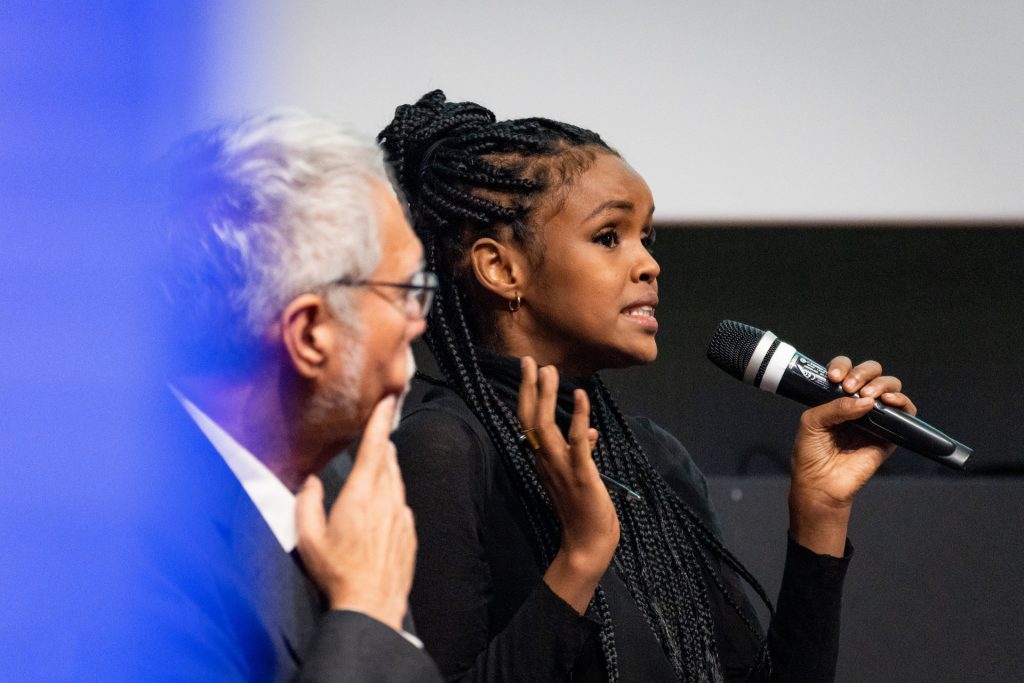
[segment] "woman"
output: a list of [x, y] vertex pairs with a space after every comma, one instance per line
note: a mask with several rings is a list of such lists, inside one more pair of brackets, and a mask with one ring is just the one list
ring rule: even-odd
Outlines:
[[892, 450], [844, 424], [868, 411], [874, 399], [914, 412], [897, 379], [883, 376], [877, 362], [853, 365], [841, 356], [830, 363], [830, 378], [866, 398], [845, 398], [804, 413], [794, 447], [790, 537], [783, 585], [768, 633], [764, 635], [738, 581], [742, 578], [769, 604], [755, 580], [723, 546], [703, 479], [681, 444], [645, 418], [625, 418], [595, 372], [655, 360], [659, 266], [651, 254], [653, 200], [644, 180], [593, 132], [542, 118], [497, 122], [491, 112], [473, 103], [449, 103], [439, 90], [399, 109], [380, 138], [440, 286], [425, 336], [443, 374], [395, 433], [410, 504], [416, 514], [420, 553], [411, 600], [420, 635], [444, 672], [455, 680], [623, 680], [828, 679], [834, 675], [841, 587], [847, 559], [846, 529], [852, 497]]

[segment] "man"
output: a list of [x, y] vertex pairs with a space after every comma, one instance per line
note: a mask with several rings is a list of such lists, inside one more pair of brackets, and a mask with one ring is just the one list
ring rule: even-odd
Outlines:
[[[147, 679], [411, 681], [438, 680], [436, 669], [410, 630], [406, 612], [416, 547], [414, 526], [389, 435], [411, 372], [410, 342], [422, 332], [433, 286], [430, 274], [422, 273], [422, 250], [390, 186], [378, 148], [323, 121], [290, 110], [253, 118], [188, 137], [172, 158], [166, 251], [170, 265], [161, 284], [169, 312], [172, 364], [159, 465], [153, 467], [154, 504], [144, 524], [147, 569], [140, 601], [140, 625], [146, 639], [136, 670]], [[362, 435], [348, 482], [330, 511], [324, 512], [322, 486], [314, 474]]]

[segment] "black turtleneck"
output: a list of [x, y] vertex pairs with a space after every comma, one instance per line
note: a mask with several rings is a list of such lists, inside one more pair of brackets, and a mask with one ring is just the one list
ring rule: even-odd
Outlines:
[[[411, 601], [419, 635], [449, 680], [486, 681], [543, 681], [567, 679], [570, 671], [573, 681], [606, 681], [605, 666], [598, 638], [599, 622], [589, 615], [581, 617], [544, 584], [528, 522], [512, 478], [479, 420], [454, 392], [439, 384], [427, 389], [422, 403], [411, 410], [394, 436], [405, 481], [408, 501], [415, 514], [420, 547]], [[831, 680], [838, 647], [841, 591], [848, 559], [817, 555], [789, 541], [786, 568], [769, 639], [776, 677], [781, 680]], [[671, 667], [650, 627], [613, 567], [602, 578], [614, 627], [619, 672], [622, 681], [674, 681]], [[703, 477], [679, 441], [646, 418], [626, 418], [650, 462], [678, 496], [721, 536]], [[717, 643], [725, 677], [742, 679], [756, 656], [757, 641], [716, 591], [711, 591]], [[479, 363], [500, 398], [515, 412], [520, 376], [519, 361], [482, 352]], [[556, 420], [565, 430], [571, 417], [573, 390], [588, 381], [563, 377], [560, 381]], [[716, 567], [731, 593], [753, 613], [733, 572]]]

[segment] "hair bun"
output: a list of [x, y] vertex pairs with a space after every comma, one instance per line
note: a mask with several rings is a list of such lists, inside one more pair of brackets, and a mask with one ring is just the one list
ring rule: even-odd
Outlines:
[[496, 121], [494, 114], [486, 108], [471, 102], [456, 103], [447, 101], [444, 92], [438, 89], [425, 94], [414, 104], [405, 104], [396, 108], [393, 120], [378, 134], [377, 139], [384, 151], [386, 159], [391, 165], [404, 192], [411, 201], [419, 195], [422, 171], [438, 148], [448, 139], [488, 127]]

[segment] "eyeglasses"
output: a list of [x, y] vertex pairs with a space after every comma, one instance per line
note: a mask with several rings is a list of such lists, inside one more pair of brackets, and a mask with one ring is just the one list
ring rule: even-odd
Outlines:
[[[325, 286], [368, 287], [387, 287], [403, 290], [401, 301], [407, 316], [411, 319], [420, 319], [426, 317], [432, 304], [435, 292], [438, 288], [439, 282], [435, 273], [426, 270], [415, 273], [406, 283], [397, 283], [367, 280], [351, 280], [347, 278], [342, 278], [329, 282]], [[399, 300], [387, 298], [394, 304]]]

